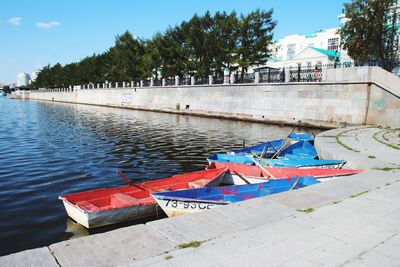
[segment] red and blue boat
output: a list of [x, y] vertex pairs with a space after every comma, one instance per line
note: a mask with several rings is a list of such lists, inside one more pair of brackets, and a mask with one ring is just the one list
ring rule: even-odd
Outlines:
[[227, 169], [225, 168], [217, 168], [208, 170], [176, 175], [168, 178], [135, 184], [114, 188], [103, 188], [60, 196], [59, 198], [63, 203], [69, 217], [87, 228], [92, 228], [121, 222], [149, 217], [157, 214], [156, 201], [149, 195], [153, 192], [171, 191], [192, 188], [219, 186]]
[[[322, 182], [342, 177], [359, 173], [363, 171], [359, 169], [342, 169], [320, 168], [274, 168], [268, 167], [262, 168], [245, 164], [238, 164], [223, 162], [213, 162], [205, 168], [209, 169], [222, 168], [227, 168], [227, 171], [221, 183], [228, 185], [239, 185], [249, 183], [260, 183], [272, 179], [280, 179], [306, 176], [310, 176], [315, 178]], [[246, 181], [243, 180], [240, 176], [244, 177]]]
[[303, 159], [285, 159], [287, 158], [279, 159], [271, 159], [265, 158], [261, 160], [250, 155], [232, 155], [220, 153], [216, 153], [207, 158], [210, 165], [213, 162], [225, 162], [239, 164], [257, 165], [274, 167], [285, 168], [342, 168], [346, 161], [344, 160], [329, 160]]
[[319, 183], [319, 181], [311, 177], [300, 177], [296, 178], [291, 178], [275, 180], [257, 184], [252, 184], [228, 186], [205, 188], [153, 193], [151, 195], [157, 203], [169, 217], [198, 212], [233, 203], [261, 197], [300, 188]]

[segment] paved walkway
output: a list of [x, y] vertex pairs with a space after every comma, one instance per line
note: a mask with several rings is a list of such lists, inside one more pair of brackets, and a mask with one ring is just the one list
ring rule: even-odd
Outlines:
[[[105, 233], [62, 242], [46, 247], [18, 253], [0, 258], [0, 266], [242, 266], [400, 266], [400, 167], [400, 133], [390, 129], [370, 128], [363, 127], [332, 130], [319, 135], [316, 140], [317, 150], [323, 158], [347, 159], [350, 167], [373, 169], [360, 174], [330, 181], [299, 190], [283, 193], [239, 203], [188, 216], [183, 216], [150, 222], [144, 225], [137, 225]], [[178, 246], [192, 241], [201, 241], [200, 246], [181, 249]]]

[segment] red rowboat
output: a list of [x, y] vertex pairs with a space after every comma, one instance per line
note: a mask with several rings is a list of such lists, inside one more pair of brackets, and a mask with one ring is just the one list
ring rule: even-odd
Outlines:
[[248, 182], [253, 183], [258, 183], [265, 182], [266, 178], [272, 179], [291, 178], [295, 177], [310, 176], [315, 178], [321, 181], [330, 180], [326, 178], [332, 178], [340, 176], [344, 176], [356, 174], [361, 172], [364, 170], [352, 169], [341, 169], [319, 168], [275, 168], [265, 167], [266, 172], [257, 166], [253, 166], [245, 164], [238, 164], [223, 162], [213, 162], [205, 168], [205, 169], [227, 168], [228, 170], [222, 182], [229, 185], [232, 184], [236, 185], [245, 184], [245, 182], [235, 174], [235, 172], [245, 177]]
[[138, 219], [152, 216], [157, 214], [156, 203], [149, 193], [175, 190], [206, 187], [218, 186], [227, 170], [226, 168], [213, 168], [213, 169], [177, 175], [168, 178], [151, 181], [138, 184], [106, 189], [104, 188], [70, 194], [58, 197], [62, 200], [68, 215], [78, 223], [88, 228], [92, 228], [130, 220]]

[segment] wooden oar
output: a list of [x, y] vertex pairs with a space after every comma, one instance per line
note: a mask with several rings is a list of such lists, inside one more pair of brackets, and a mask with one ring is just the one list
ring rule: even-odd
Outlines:
[[116, 171], [116, 172], [124, 181], [126, 183], [129, 185], [133, 184], [132, 183], [118, 168]]
[[[262, 151], [260, 156], [263, 157], [264, 157], [267, 152], [268, 149], [267, 146], [265, 146]], [[253, 151], [250, 152], [253, 153]]]
[[294, 132], [295, 128], [295, 126], [285, 139], [284, 142], [284, 143], [281, 147], [271, 158], [272, 159], [276, 157], [278, 155], [281, 150], [283, 150], [286, 146], [287, 141], [289, 138], [290, 134]]
[[251, 184], [249, 181], [240, 174], [235, 171], [232, 172], [235, 174], [240, 178], [247, 184]]
[[[128, 185], [133, 186], [139, 189], [144, 191], [149, 190], [155, 191], [158, 192], [160, 191], [160, 189], [154, 188], [147, 185], [144, 185], [140, 186], [131, 182], [120, 170], [116, 170], [116, 171], [118, 174]], [[162, 191], [164, 191], [163, 189]]]
[[264, 159], [253, 152], [250, 153], [261, 161], [265, 163], [267, 165], [271, 167], [273, 166], [265, 160]]
[[277, 148], [276, 150], [275, 145], [274, 147], [270, 141], [268, 141], [268, 144], [275, 150], [273, 151], [277, 151]]
[[298, 178], [291, 188], [290, 187], [289, 191], [294, 189], [297, 185], [299, 181], [301, 178], [302, 177], [298, 177]]
[[267, 173], [269, 177], [268, 176], [267, 180], [270, 180], [270, 178], [274, 178], [272, 179], [276, 178], [269, 172], [258, 162], [253, 158], [251, 158], [254, 163], [265, 172]]

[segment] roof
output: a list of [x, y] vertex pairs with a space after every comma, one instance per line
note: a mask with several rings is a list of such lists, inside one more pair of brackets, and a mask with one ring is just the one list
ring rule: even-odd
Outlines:
[[327, 50], [323, 49], [310, 46], [310, 48], [311, 48], [317, 51], [330, 57], [340, 57], [340, 53], [334, 52], [336, 51]]

